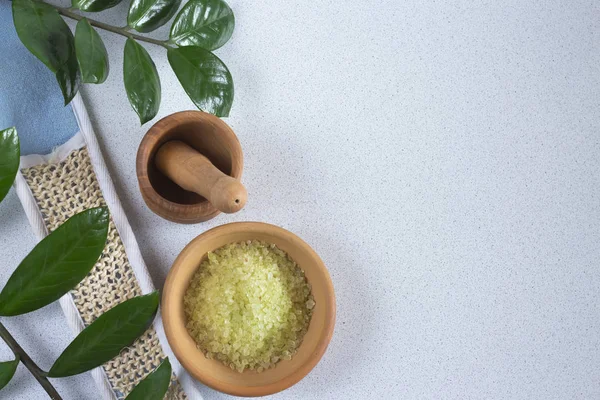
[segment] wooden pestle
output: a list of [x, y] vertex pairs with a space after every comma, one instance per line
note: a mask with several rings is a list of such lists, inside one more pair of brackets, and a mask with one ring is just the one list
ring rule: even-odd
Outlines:
[[240, 181], [223, 173], [211, 163], [209, 159], [182, 141], [175, 140], [164, 143], [158, 150], [155, 159], [156, 166], [162, 173], [183, 189], [196, 193], [205, 198], [217, 209], [226, 213], [234, 213], [243, 208], [247, 199], [247, 191]]

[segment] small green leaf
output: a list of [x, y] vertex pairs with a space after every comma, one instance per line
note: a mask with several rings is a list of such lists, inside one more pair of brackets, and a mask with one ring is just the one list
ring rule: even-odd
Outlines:
[[171, 19], [179, 7], [181, 0], [133, 0], [130, 6], [128, 16], [127, 18], [128, 26], [140, 32], [148, 33], [163, 25]]
[[69, 28], [55, 9], [47, 4], [33, 0], [16, 0], [12, 1], [13, 19], [18, 36], [27, 49], [48, 67], [55, 74], [64, 97], [65, 105], [69, 103], [77, 92], [80, 84], [78, 67], [75, 53], [74, 38]]
[[0, 294], [0, 316], [12, 316], [31, 312], [47, 305], [58, 299], [79, 283], [89, 272], [95, 264], [105, 246], [108, 231], [109, 217], [108, 208], [100, 207], [87, 210], [73, 216], [51, 233], [34, 247], [13, 273]]
[[123, 0], [72, 0], [72, 7], [83, 11], [92, 12], [96, 12], [105, 10], [113, 7], [119, 4]]
[[0, 389], [4, 388], [10, 381], [14, 375], [20, 361], [18, 357], [15, 360], [3, 362], [0, 362]]
[[14, 180], [19, 167], [20, 153], [20, 149], [19, 140], [16, 129], [13, 127], [0, 131], [0, 202], [2, 201], [8, 192]]
[[132, 298], [114, 307], [99, 317], [81, 332], [62, 353], [48, 372], [48, 377], [63, 377], [75, 375], [89, 370], [101, 365], [118, 355], [122, 349], [132, 344], [140, 335], [144, 333], [151, 324], [157, 311], [159, 302], [159, 292], [154, 292], [147, 295]]
[[200, 110], [214, 114], [220, 117], [225, 117], [229, 115], [234, 95], [234, 89], [232, 76], [226, 66], [219, 58], [209, 51], [196, 46], [173, 48], [168, 50], [168, 60], [185, 91], [194, 103]]
[[125, 400], [163, 400], [169, 386], [171, 378], [171, 365], [167, 357], [156, 370], [145, 377], [130, 393]]
[[82, 76], [82, 81], [86, 83], [103, 83], [108, 76], [109, 70], [108, 54], [101, 38], [89, 23], [87, 19], [84, 18], [78, 22], [76, 27], [75, 42], [76, 53]]
[[187, 3], [178, 14], [171, 28], [170, 35], [170, 40], [180, 46], [198, 46], [208, 50], [214, 50], [222, 46], [228, 41], [232, 34], [235, 26], [235, 21], [233, 12], [224, 0], [192, 0]]
[[139, 117], [142, 125], [155, 117], [159, 109], [161, 97], [161, 89], [159, 76], [155, 65], [147, 51], [139, 44], [132, 39], [128, 38], [126, 42], [124, 53], [124, 83], [129, 101]]

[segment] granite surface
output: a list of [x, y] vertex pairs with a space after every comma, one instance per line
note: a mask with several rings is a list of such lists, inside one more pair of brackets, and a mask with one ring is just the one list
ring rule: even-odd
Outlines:
[[[156, 285], [161, 286], [172, 261], [187, 242], [210, 227], [233, 221], [256, 220], [280, 225], [302, 237], [320, 254], [331, 272], [337, 295], [338, 317], [333, 340], [321, 363], [302, 382], [272, 399], [591, 399], [600, 397], [600, 138], [600, 3], [593, 1], [481, 1], [386, 0], [230, 1], [238, 22], [231, 42], [216, 52], [229, 66], [236, 84], [235, 102], [228, 122], [240, 138], [245, 155], [244, 181], [250, 194], [246, 208], [238, 214], [222, 216], [203, 224], [184, 226], [168, 222], [148, 211], [137, 188], [134, 163], [138, 144], [151, 123], [142, 127], [128, 104], [122, 81], [123, 37], [101, 32], [111, 56], [111, 75], [102, 86], [88, 86], [82, 91], [113, 178]], [[72, 337], [56, 304], [22, 317], [5, 319], [9, 329], [46, 369]], [[1, 283], [35, 243], [13, 192], [0, 207]], [[147, 45], [161, 75], [163, 99], [159, 117], [193, 107], [169, 67], [163, 48]], [[1, 396], [11, 399], [41, 399], [44, 393], [22, 366]], [[54, 380], [66, 399], [96, 399], [90, 376]], [[124, 26], [125, 5], [97, 15], [98, 19]], [[202, 389], [206, 400], [229, 398], [210, 389]], [[8, 359], [9, 351], [0, 344], [0, 356]], [[167, 35], [167, 29], [160, 29], [155, 37]]]

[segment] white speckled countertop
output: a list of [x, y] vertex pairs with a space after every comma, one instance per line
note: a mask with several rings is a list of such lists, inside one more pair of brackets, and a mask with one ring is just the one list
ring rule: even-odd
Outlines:
[[[172, 261], [187, 242], [208, 228], [231, 221], [258, 220], [280, 225], [304, 238], [321, 256], [331, 272], [338, 300], [338, 318], [334, 338], [323, 360], [303, 381], [273, 399], [591, 399], [600, 397], [600, 78], [600, 7], [597, 1], [464, 1], [230, 0], [238, 24], [231, 42], [218, 52], [234, 76], [237, 96], [228, 122], [240, 138], [245, 154], [245, 182], [250, 198], [244, 211], [190, 227], [167, 222], [150, 212], [141, 199], [135, 176], [135, 156], [140, 139], [151, 124], [140, 127], [135, 113], [131, 111], [121, 82], [123, 38], [102, 32], [111, 57], [111, 76], [103, 86], [86, 86], [83, 94], [120, 196], [156, 284], [161, 286]], [[6, 325], [45, 368], [71, 339], [57, 304], [29, 315], [7, 320]], [[34, 238], [13, 192], [0, 208], [1, 283], [34, 244]], [[170, 70], [163, 48], [147, 46], [162, 76], [163, 100], [159, 117], [193, 107]], [[12, 399], [42, 399], [44, 393], [22, 366], [2, 397]], [[54, 380], [66, 399], [97, 399], [90, 376]], [[97, 18], [123, 26], [125, 4]], [[205, 400], [226, 399], [225, 395], [205, 389]], [[8, 358], [8, 349], [0, 344], [0, 356]]]

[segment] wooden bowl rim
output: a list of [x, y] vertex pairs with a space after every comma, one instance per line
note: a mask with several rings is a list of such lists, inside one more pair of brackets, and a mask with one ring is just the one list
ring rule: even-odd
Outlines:
[[[249, 397], [264, 396], [276, 393], [291, 387], [305, 377], [318, 363], [324, 354], [332, 338], [335, 325], [336, 313], [336, 305], [334, 289], [328, 270], [319, 256], [309, 245], [293, 233], [275, 225], [261, 222], [234, 222], [215, 227], [201, 234], [188, 243], [175, 260], [167, 276], [162, 295], [162, 316], [165, 332], [173, 353], [185, 369], [197, 380], [214, 389], [231, 395]], [[314, 264], [325, 276], [326, 298], [330, 300], [325, 305], [327, 318], [315, 350], [307, 360], [288, 375], [278, 381], [260, 386], [248, 386], [225, 383], [213, 378], [211, 374], [192, 368], [191, 361], [186, 355], [189, 348], [181, 341], [177, 340], [172, 330], [175, 325], [184, 325], [184, 321], [180, 318], [182, 302], [170, 296], [171, 288], [188, 284], [177, 278], [179, 270], [179, 262], [192, 252], [198, 244], [204, 240], [240, 231], [259, 231], [275, 236], [293, 238], [296, 247], [309, 256]]]
[[[241, 145], [237, 136], [226, 122], [214, 115], [197, 110], [188, 110], [173, 113], [164, 117], [158, 121], [146, 132], [139, 145], [136, 157], [136, 170], [139, 188], [145, 202], [152, 211], [163, 218], [176, 222], [193, 223], [206, 221], [221, 213], [206, 200], [193, 204], [185, 204], [174, 202], [165, 198], [156, 191], [150, 181], [148, 171], [148, 163], [151, 149], [157, 144], [168, 131], [182, 123], [207, 120], [217, 126], [225, 142], [239, 154], [239, 158], [233, 161], [230, 176], [241, 180], [244, 165]], [[182, 215], [192, 215], [183, 222]]]

